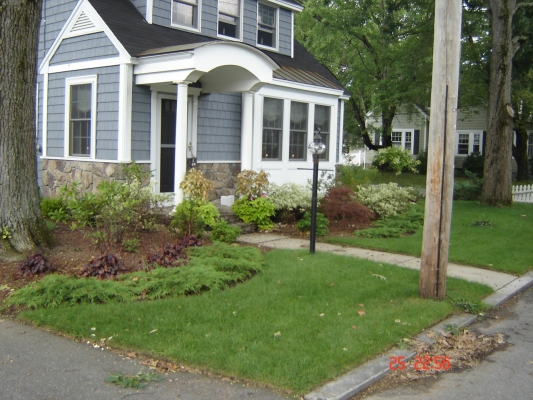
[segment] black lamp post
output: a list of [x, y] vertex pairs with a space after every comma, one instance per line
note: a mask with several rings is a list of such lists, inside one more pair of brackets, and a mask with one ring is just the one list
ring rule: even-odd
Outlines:
[[324, 153], [326, 149], [326, 145], [321, 142], [320, 129], [315, 130], [315, 134], [313, 142], [309, 143], [307, 147], [308, 151], [313, 157], [313, 170], [312, 193], [311, 223], [310, 238], [310, 253], [315, 254], [316, 228], [317, 200], [318, 167], [319, 163], [319, 159], [320, 155]]

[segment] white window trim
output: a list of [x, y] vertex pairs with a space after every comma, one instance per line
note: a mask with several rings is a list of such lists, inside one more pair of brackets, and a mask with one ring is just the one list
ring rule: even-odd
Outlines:
[[222, 35], [218, 33], [219, 25], [219, 1], [217, 0], [217, 22], [216, 26], [217, 36], [218, 38], [222, 38], [226, 40], [236, 41], [239, 42], [243, 42], [243, 23], [244, 17], [243, 19], [244, 7], [244, 0], [239, 0], [240, 13], [239, 18], [239, 22], [237, 27], [238, 31], [237, 38], [236, 38], [229, 36]]
[[[65, 97], [64, 140], [64, 157], [69, 159], [86, 160], [96, 160], [96, 137], [97, 93], [97, 75], [89, 75], [91, 76], [74, 77], [65, 79]], [[91, 84], [91, 148], [89, 156], [85, 157], [81, 156], [70, 156], [70, 87], [76, 85], [81, 85], [83, 84]]]
[[[280, 16], [279, 6], [270, 3], [264, 2], [258, 2], [256, 11], [257, 15], [256, 28], [256, 47], [264, 49], [274, 51], [279, 51], [279, 33], [280, 29], [279, 25], [281, 20], [279, 20]], [[259, 5], [262, 4], [271, 8], [274, 8], [276, 13], [275, 17], [276, 21], [275, 30], [275, 46], [271, 47], [270, 46], [262, 45], [258, 43], [259, 19]]]
[[[477, 130], [473, 131], [469, 130], [458, 130], [457, 133], [455, 148], [455, 155], [461, 157], [465, 157], [471, 154], [472, 154], [473, 150], [474, 142], [474, 137], [475, 133], [480, 135], [480, 144], [479, 142], [480, 150], [480, 154], [483, 154], [483, 131], [481, 130]], [[468, 154], [459, 154], [459, 135], [462, 134], [469, 134], [468, 149]]]
[[401, 140], [401, 147], [404, 151], [405, 149], [406, 137], [406, 133], [409, 132], [411, 133], [411, 147], [410, 154], [414, 154], [414, 147], [415, 143], [414, 142], [414, 138], [415, 134], [413, 129], [392, 129], [391, 134], [391, 142], [392, 140], [392, 132], [401, 132], [402, 135]]
[[[184, 25], [177, 23], [173, 22], [172, 18], [174, 14], [173, 11], [174, 4], [174, 0], [171, 0], [171, 26], [185, 30], [191, 31], [192, 32], [199, 33], [201, 32], [202, 10], [202, 0], [196, 0], [198, 1], [197, 8], [197, 28], [186, 25]], [[217, 32], [218, 30], [218, 25], [217, 27]]]

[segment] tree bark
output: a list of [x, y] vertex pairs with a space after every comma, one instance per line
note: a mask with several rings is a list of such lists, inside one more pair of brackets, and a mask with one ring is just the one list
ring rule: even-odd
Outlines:
[[516, 6], [516, 0], [489, 0], [491, 25], [492, 49], [489, 70], [489, 90], [487, 123], [488, 127], [484, 169], [484, 180], [481, 200], [483, 204], [494, 206], [512, 206], [512, 182], [511, 155], [513, 124], [514, 114], [511, 103], [511, 77], [513, 52], [512, 33], [512, 21]]
[[33, 250], [37, 247], [50, 245], [52, 239], [40, 211], [40, 198], [37, 181], [35, 141], [35, 100], [37, 43], [42, 0], [4, 0], [0, 5], [0, 131], [0, 229], [9, 232], [9, 236], [3, 240], [0, 236], [0, 257], [9, 258], [15, 254]]

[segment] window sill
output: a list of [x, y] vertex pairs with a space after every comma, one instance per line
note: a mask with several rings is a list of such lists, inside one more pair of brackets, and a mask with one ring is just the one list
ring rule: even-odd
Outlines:
[[279, 48], [277, 47], [272, 47], [264, 45], [258, 44], [257, 42], [256, 47], [258, 48], [266, 50], [275, 52], [279, 52]]
[[196, 28], [185, 25], [181, 25], [173, 23], [171, 23], [171, 28], [177, 29], [179, 30], [183, 30], [194, 33], [201, 34], [201, 27]]

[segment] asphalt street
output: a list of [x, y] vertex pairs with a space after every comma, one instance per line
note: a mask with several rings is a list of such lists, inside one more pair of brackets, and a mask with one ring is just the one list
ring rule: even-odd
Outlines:
[[502, 308], [497, 319], [490, 319], [479, 322], [469, 327], [485, 334], [502, 333], [507, 337], [508, 346], [502, 350], [495, 351], [472, 369], [442, 374], [437, 380], [428, 380], [414, 385], [391, 389], [365, 398], [373, 400], [407, 399], [412, 400], [427, 399], [436, 400], [463, 399], [526, 400], [533, 399], [533, 286], [518, 295], [518, 300], [511, 306]]

